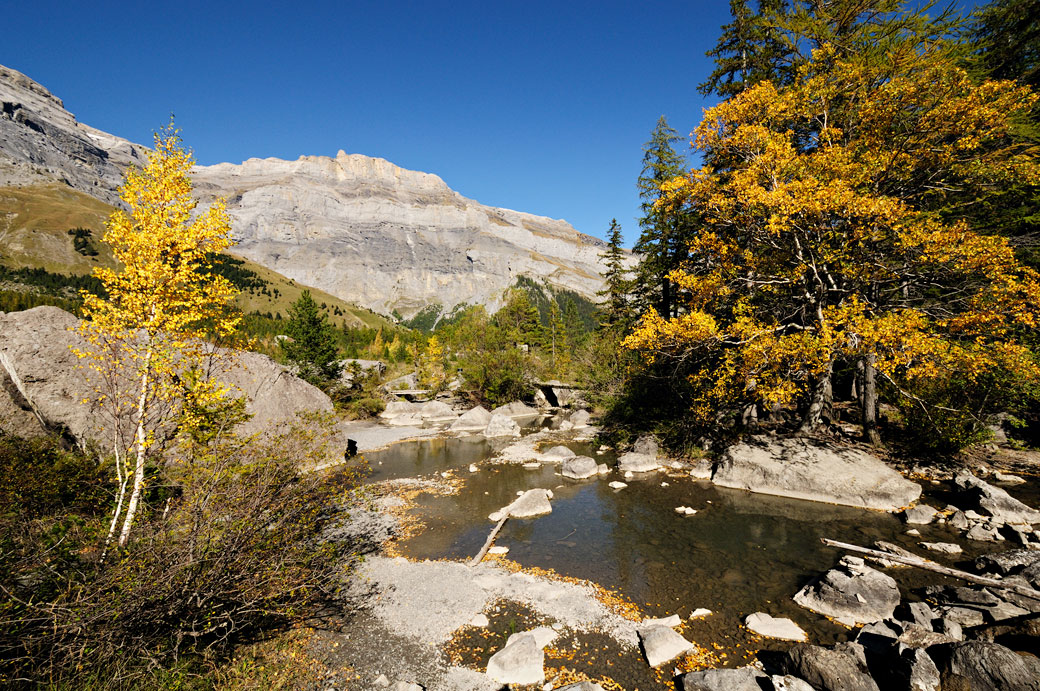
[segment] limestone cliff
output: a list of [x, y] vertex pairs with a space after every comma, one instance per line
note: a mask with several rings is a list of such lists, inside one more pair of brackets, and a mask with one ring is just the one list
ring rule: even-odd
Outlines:
[[[502, 292], [522, 274], [593, 298], [602, 285], [599, 255], [606, 245], [600, 240], [577, 232], [566, 222], [484, 205], [459, 195], [435, 175], [403, 169], [385, 160], [341, 152], [336, 157], [304, 156], [295, 161], [250, 159], [240, 164], [224, 163], [196, 168], [196, 190], [205, 201], [225, 196], [233, 220], [234, 252], [309, 286], [320, 288], [338, 297], [387, 315], [395, 310], [406, 318], [433, 304], [448, 310], [461, 303], [483, 303], [494, 309], [500, 304]], [[0, 66], [0, 186], [58, 180], [110, 204], [117, 201], [116, 191], [126, 166], [143, 162], [146, 148], [78, 123], [59, 98], [20, 72]]]

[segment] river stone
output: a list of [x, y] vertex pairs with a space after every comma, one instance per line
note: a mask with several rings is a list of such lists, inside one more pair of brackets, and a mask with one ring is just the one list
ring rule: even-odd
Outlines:
[[890, 511], [896, 511], [916, 501], [921, 493], [921, 486], [904, 478], [877, 458], [857, 448], [825, 447], [803, 439], [776, 439], [759, 436], [729, 447], [716, 465], [712, 478], [715, 485], [786, 497]]
[[899, 589], [894, 579], [866, 565], [863, 560], [853, 557], [843, 557], [836, 568], [829, 570], [818, 580], [808, 584], [794, 596], [794, 601], [805, 608], [836, 619], [840, 622], [850, 626], [860, 623], [869, 623], [891, 618], [900, 601]]
[[930, 542], [920, 542], [919, 544], [926, 549], [946, 554], [959, 554], [963, 552], [963, 550], [958, 544], [940, 542], [936, 543]]
[[491, 411], [492, 416], [499, 415], [513, 419], [520, 419], [536, 417], [540, 415], [539, 411], [519, 401], [515, 401], [495, 408]]
[[997, 470], [993, 475], [994, 480], [1001, 483], [1014, 485], [1023, 484], [1027, 481], [1026, 480], [1016, 475], [1003, 473]]
[[618, 470], [621, 472], [647, 472], [657, 470], [660, 465], [656, 456], [652, 456], [631, 452], [621, 454], [618, 459]]
[[512, 636], [506, 646], [490, 657], [486, 674], [494, 681], [505, 684], [539, 684], [544, 682], [544, 654], [541, 646], [537, 644], [535, 636], [529, 633]]
[[691, 478], [705, 480], [710, 480], [713, 473], [713, 466], [708, 460], [700, 460], [693, 465], [689, 472]]
[[454, 412], [450, 406], [440, 401], [430, 401], [421, 406], [420, 416], [424, 421], [435, 422], [444, 422], [456, 420], [460, 415]]
[[1001, 575], [1010, 575], [1022, 570], [1036, 563], [1040, 563], [1040, 551], [1032, 550], [1012, 550], [1003, 552], [984, 555], [977, 558], [975, 562], [975, 567], [985, 573], [997, 573]]
[[667, 626], [660, 625], [645, 627], [641, 627], [638, 632], [647, 661], [651, 667], [656, 667], [693, 650], [693, 645], [677, 633]]
[[982, 523], [976, 523], [965, 533], [965, 537], [972, 540], [978, 541], [997, 542], [1003, 539], [996, 528]]
[[409, 401], [392, 401], [386, 405], [383, 411], [379, 413], [379, 417], [386, 419], [397, 417], [403, 415], [421, 415], [421, 410], [419, 406]]
[[752, 667], [743, 667], [735, 669], [712, 669], [688, 673], [682, 677], [682, 691], [761, 691], [764, 687], [760, 682], [770, 678], [761, 671]]
[[783, 640], [806, 641], [808, 637], [805, 631], [788, 618], [775, 618], [765, 613], [757, 612], [746, 617], [745, 626], [753, 632], [765, 637]]
[[1006, 523], [1040, 523], [1040, 512], [1012, 497], [1003, 489], [995, 487], [971, 474], [964, 472], [957, 475], [955, 479], [955, 484], [961, 491], [963, 505], [968, 506], [982, 514], [994, 517]]
[[935, 518], [938, 512], [936, 509], [928, 505], [918, 504], [905, 510], [902, 514], [904, 522], [911, 525], [926, 525], [931, 523]]
[[557, 691], [605, 691], [601, 685], [588, 681], [582, 681], [559, 688]]
[[598, 467], [595, 460], [586, 456], [575, 456], [564, 461], [562, 467], [561, 474], [565, 477], [573, 479], [585, 479], [593, 476], [598, 475]]
[[589, 426], [589, 422], [591, 417], [590, 413], [586, 410], [582, 409], [575, 412], [568, 417], [567, 421], [571, 424], [573, 429], [581, 429]]
[[[106, 417], [94, 403], [83, 403], [83, 399], [92, 399], [99, 384], [97, 375], [83, 364], [70, 348], [87, 348], [86, 343], [74, 329], [81, 323], [76, 317], [56, 307], [43, 306], [27, 310], [0, 315], [0, 398], [10, 397], [11, 390], [29, 410], [48, 430], [66, 433], [82, 446], [94, 440], [104, 447], [110, 443], [110, 433], [103, 429]], [[316, 411], [326, 413], [333, 412], [331, 399], [317, 388], [293, 375], [289, 370], [260, 353], [217, 349], [218, 354], [227, 361], [216, 366], [221, 370], [214, 378], [231, 387], [231, 395], [245, 395], [246, 411], [251, 417], [235, 429], [240, 435], [247, 436], [293, 420], [299, 413]], [[0, 430], [7, 429], [8, 417], [0, 415]]]
[[390, 691], [425, 691], [424, 687], [416, 683], [401, 681], [399, 681], [390, 687]]
[[537, 488], [526, 491], [513, 502], [499, 512], [500, 515], [508, 515], [514, 518], [527, 518], [551, 513], [552, 509], [545, 489]]
[[659, 444], [657, 438], [652, 435], [641, 435], [632, 446], [632, 452], [656, 457], [659, 453]]
[[577, 455], [574, 451], [567, 447], [562, 445], [558, 445], [549, 449], [541, 454], [543, 460], [550, 462], [558, 462], [569, 458], [573, 458]]
[[487, 426], [491, 419], [491, 413], [479, 405], [460, 415], [449, 427], [449, 430], [461, 432], [471, 431], [476, 432], [483, 431]]
[[483, 433], [487, 437], [491, 438], [508, 437], [521, 437], [521, 430], [518, 424], [513, 420], [508, 417], [495, 413], [491, 417]]
[[780, 667], [783, 672], [805, 680], [817, 691], [881, 691], [868, 672], [865, 666], [851, 648], [837, 649], [829, 649], [807, 644], [798, 644], [783, 654], [780, 660]]
[[547, 626], [541, 626], [524, 632], [520, 632], [510, 635], [507, 639], [506, 646], [508, 647], [514, 640], [521, 636], [529, 635], [534, 637], [536, 644], [543, 649], [552, 643], [557, 638], [559, 634], [551, 628]]
[[676, 613], [667, 617], [647, 619], [639, 623], [639, 627], [665, 626], [672, 628], [678, 627], [681, 623], [681, 619]]
[[968, 641], [931, 648], [928, 652], [935, 661], [943, 682], [943, 688], [990, 689], [1005, 691], [1040, 691], [1040, 662], [1035, 657], [1018, 654], [999, 644], [980, 641]]
[[935, 663], [924, 649], [912, 648], [904, 651], [900, 657], [901, 668], [897, 671], [905, 679], [906, 687], [909, 691], [941, 691], [941, 679], [939, 671]]

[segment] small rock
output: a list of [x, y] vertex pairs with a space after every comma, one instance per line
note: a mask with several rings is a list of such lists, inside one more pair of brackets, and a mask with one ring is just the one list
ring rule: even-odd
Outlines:
[[509, 553], [509, 548], [504, 546], [496, 546], [498, 545], [492, 547], [488, 550], [488, 554], [497, 555], [503, 555]]
[[390, 686], [390, 681], [385, 674], [380, 674], [373, 682], [374, 685], [380, 687], [385, 688]]
[[602, 686], [589, 681], [584, 681], [568, 685], [557, 689], [557, 691], [605, 691]]
[[397, 681], [390, 689], [390, 691], [425, 691], [424, 687], [416, 683], [403, 681]]
[[534, 635], [524, 633], [511, 636], [505, 647], [492, 655], [488, 663], [487, 674], [492, 680], [505, 684], [540, 684], [544, 682], [544, 654], [542, 648], [537, 643]]
[[782, 671], [807, 681], [813, 688], [828, 691], [879, 691], [879, 687], [869, 674], [864, 663], [862, 647], [852, 643], [830, 649], [804, 644], [796, 645], [785, 653], [780, 662]]
[[837, 567], [828, 571], [819, 579], [806, 585], [793, 597], [796, 603], [808, 609], [833, 618], [846, 625], [852, 626], [858, 623], [869, 623], [890, 618], [900, 601], [900, 592], [897, 584], [891, 577], [864, 564], [862, 559], [846, 556], [841, 559]]
[[640, 628], [655, 626], [666, 626], [672, 628], [679, 626], [681, 623], [681, 619], [676, 613], [667, 617], [661, 618], [647, 619], [639, 623]]
[[657, 625], [648, 627], [640, 628], [638, 632], [647, 661], [651, 667], [656, 667], [694, 649], [692, 644], [670, 628], [666, 626]]
[[562, 461], [568, 458], [574, 458], [577, 454], [566, 446], [558, 445], [553, 447], [541, 454], [543, 459], [551, 462]]
[[926, 525], [932, 522], [938, 513], [936, 509], [930, 506], [919, 504], [903, 511], [902, 516], [903, 520], [908, 524], [915, 525]]
[[806, 641], [808, 637], [804, 630], [788, 618], [776, 618], [761, 612], [757, 612], [746, 617], [745, 626], [753, 632], [766, 637], [784, 640]]
[[634, 473], [631, 471], [625, 471], [623, 475], [626, 479], [630, 479], [634, 477]]
[[517, 518], [526, 518], [551, 513], [552, 509], [547, 496], [547, 490], [538, 488], [521, 493], [520, 497], [508, 506], [502, 509], [497, 513]]
[[529, 470], [537, 470], [541, 468], [541, 464], [537, 462], [528, 462], [522, 464], [522, 468]]
[[472, 473], [478, 472], [478, 469], [476, 465], [472, 464], [470, 464], [468, 470]]
[[930, 542], [920, 542], [919, 545], [929, 550], [946, 554], [959, 554], [963, 552], [963, 549], [958, 545], [951, 543], [944, 543], [940, 542], [936, 543]]
[[977, 541], [982, 541], [995, 542], [1004, 539], [998, 534], [997, 530], [982, 523], [977, 523], [969, 529], [965, 535], [969, 539]]
[[479, 613], [470, 620], [469, 625], [474, 627], [485, 628], [490, 624], [488, 617], [483, 613]]
[[609, 487], [616, 490], [624, 489], [628, 486], [626, 483], [618, 481], [613, 481], [609, 483]]
[[702, 460], [697, 462], [689, 472], [690, 476], [695, 479], [699, 479], [710, 480], [712, 475], [712, 464], [706, 460]]
[[1006, 474], [999, 471], [994, 473], [994, 480], [1006, 484], [1011, 484], [1013, 485], [1022, 484], [1027, 481], [1022, 478], [1012, 474]]
[[771, 682], [773, 686], [773, 691], [815, 691], [809, 683], [796, 677], [789, 675], [772, 675]]
[[698, 511], [690, 507], [684, 506], [679, 506], [674, 509], [676, 513], [683, 515], [694, 515]]
[[692, 611], [688, 619], [696, 619], [700, 618], [705, 617], [712, 614], [712, 610], [704, 608], [699, 608]]
[[562, 476], [573, 479], [585, 479], [598, 474], [598, 469], [597, 464], [594, 459], [586, 456], [575, 456], [564, 460], [562, 467]]
[[662, 482], [661, 485], [661, 487], [668, 487], [669, 485], [670, 484], [666, 482]]
[[551, 627], [544, 626], [540, 626], [530, 630], [510, 635], [506, 642], [507, 647], [516, 637], [527, 635], [533, 636], [538, 647], [543, 649], [554, 641], [558, 637], [558, 633]]
[[609, 467], [605, 464], [599, 464], [597, 467], [597, 473], [601, 475], [608, 474], [610, 471]]
[[963, 497], [982, 513], [999, 519], [1007, 523], [1040, 523], [1040, 512], [1012, 497], [1004, 490], [993, 486], [964, 471], [955, 477], [955, 485], [961, 490]]
[[512, 419], [501, 414], [495, 413], [491, 417], [484, 431], [484, 436], [491, 438], [508, 437], [521, 437], [521, 430], [519, 424]]
[[919, 530], [915, 529], [908, 529], [905, 534], [909, 536], [915, 537], [919, 537], [921, 534]]

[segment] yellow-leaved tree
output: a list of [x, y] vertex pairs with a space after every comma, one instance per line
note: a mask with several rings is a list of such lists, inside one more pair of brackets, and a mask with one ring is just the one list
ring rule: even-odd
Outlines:
[[[223, 397], [227, 389], [203, 372], [205, 361], [216, 353], [211, 343], [233, 335], [240, 318], [227, 307], [237, 292], [227, 279], [210, 271], [213, 257], [231, 246], [229, 217], [221, 200], [196, 216], [190, 173], [194, 163], [191, 153], [184, 150], [172, 123], [155, 135], [155, 145], [144, 168], [128, 170], [119, 194], [127, 209], [115, 210], [107, 222], [104, 237], [119, 264], [116, 269], [98, 268], [93, 272], [104, 288], [101, 296], [83, 292], [85, 320], [79, 328], [88, 346], [76, 352], [98, 374], [98, 401], [108, 417], [117, 477], [117, 498], [107, 538], [110, 542], [119, 527], [119, 546], [126, 545], [144, 491], [147, 450], [156, 442], [156, 434], [177, 415], [190, 426], [192, 409], [201, 410]], [[188, 397], [194, 404], [187, 408], [181, 404]]]
[[1037, 100], [1029, 89], [1008, 81], [973, 81], [944, 50], [935, 46], [895, 42], [884, 59], [870, 61], [840, 56], [827, 45], [817, 51], [789, 86], [779, 88], [765, 81], [708, 110], [694, 137], [708, 164], [664, 185], [660, 211], [695, 215], [703, 224], [690, 246], [690, 260], [670, 277], [686, 298], [681, 315], [669, 319], [650, 311], [626, 344], [650, 358], [669, 358], [682, 365], [692, 389], [692, 414], [705, 425], [715, 425], [722, 415], [800, 403], [803, 433], [814, 430], [826, 413], [836, 366], [859, 368], [862, 417], [866, 437], [876, 442], [876, 375], [914, 414], [977, 418], [1011, 389], [1040, 383], [1040, 368], [1028, 345], [1040, 317], [1040, 276], [1017, 262], [1005, 238], [975, 234], [956, 214], [956, 205], [1013, 182], [1040, 181], [1036, 152], [1015, 145], [1008, 134]]

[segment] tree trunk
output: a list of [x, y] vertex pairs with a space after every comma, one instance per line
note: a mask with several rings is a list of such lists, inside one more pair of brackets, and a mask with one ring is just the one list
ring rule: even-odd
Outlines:
[[755, 432], [758, 427], [758, 412], [756, 403], [750, 403], [745, 406], [741, 416], [741, 422], [743, 427], [749, 431]]
[[149, 381], [149, 371], [152, 353], [150, 346], [146, 354], [144, 370], [141, 376], [141, 388], [137, 412], [136, 446], [137, 450], [133, 486], [119, 540], [119, 546], [123, 547], [127, 542], [139, 503], [144, 483], [145, 454], [146, 448], [145, 416]]
[[878, 447], [881, 443], [880, 437], [877, 427], [877, 401], [875, 367], [876, 355], [872, 353], [865, 356], [862, 362], [862, 384], [861, 407], [863, 432], [865, 440]]
[[833, 368], [833, 360], [830, 360], [813, 384], [808, 407], [798, 431], [799, 434], [811, 434], [818, 428], [829, 405], [828, 399], [832, 391], [831, 380]]

